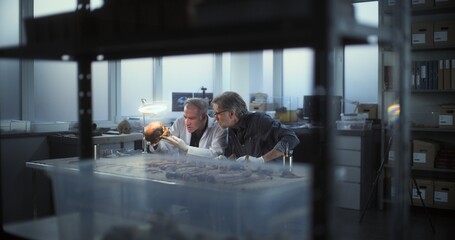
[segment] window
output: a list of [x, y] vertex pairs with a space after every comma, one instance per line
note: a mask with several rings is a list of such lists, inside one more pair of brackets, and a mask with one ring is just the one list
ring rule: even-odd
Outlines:
[[173, 56], [167, 57], [163, 57], [162, 66], [163, 96], [163, 100], [170, 104], [172, 101], [172, 92], [179, 92], [202, 93], [201, 87], [203, 86], [207, 88], [207, 92], [214, 93], [214, 54], [199, 54], [197, 55]]
[[142, 97], [148, 101], [152, 101], [153, 97], [153, 58], [144, 58], [142, 59], [121, 60], [121, 87], [120, 85], [121, 92], [121, 116], [137, 116], [141, 114], [137, 110], [141, 104]]
[[[78, 121], [77, 111], [78, 107], [76, 74], [77, 76], [77, 64], [73, 62], [35, 61], [34, 66], [34, 100], [35, 114], [32, 120], [37, 121]], [[93, 114], [94, 121], [101, 120], [108, 120], [108, 87], [107, 62], [94, 62], [92, 65], [92, 88], [94, 101], [92, 102]], [[52, 2], [48, 0], [34, 0], [34, 17], [71, 11], [75, 10], [77, 1], [68, 1], [56, 0]], [[92, 6], [100, 6], [100, 1], [92, 1]]]
[[312, 94], [313, 85], [314, 59], [314, 54], [312, 49], [306, 48], [298, 48], [296, 49], [285, 49], [283, 52], [283, 96], [288, 97], [292, 97], [297, 98], [297, 107], [302, 109], [303, 105], [303, 96]]
[[[352, 113], [355, 109], [355, 105], [349, 103], [349, 101], [358, 101], [364, 103], [378, 103], [378, 46], [377, 45], [370, 45], [348, 46], [345, 49], [345, 93], [344, 93], [346, 101], [344, 105], [346, 113]], [[378, 2], [367, 2], [363, 3], [358, 3], [354, 4], [357, 21], [363, 24], [373, 26], [378, 26]]]

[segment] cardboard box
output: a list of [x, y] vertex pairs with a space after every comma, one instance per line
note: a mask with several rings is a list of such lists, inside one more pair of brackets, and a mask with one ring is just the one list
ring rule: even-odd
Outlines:
[[444, 89], [444, 62], [446, 61], [442, 60], [438, 60], [438, 90], [440, 90]]
[[433, 41], [435, 46], [438, 46], [451, 45], [455, 44], [455, 22], [451, 21], [452, 22], [438, 22], [434, 23], [433, 30], [434, 30], [433, 37]]
[[258, 111], [262, 112], [266, 111], [267, 108], [266, 107], [267, 104], [265, 103], [250, 103], [250, 111]]
[[358, 108], [358, 112], [361, 113], [367, 113], [368, 115], [368, 119], [377, 119], [378, 111], [378, 105], [376, 104], [359, 104]]
[[392, 8], [393, 10], [396, 6], [396, 0], [388, 0], [384, 1], [384, 6], [383, 4], [384, 12], [385, 12], [389, 13], [392, 12]]
[[54, 122], [40, 122], [32, 123], [31, 126], [31, 132], [61, 132], [68, 131], [69, 129], [69, 122], [65, 122], [58, 121]]
[[455, 120], [454, 122], [455, 114], [455, 104], [444, 104], [440, 106], [439, 125], [440, 128], [455, 128]]
[[438, 181], [434, 181], [434, 206], [440, 207], [447, 208], [455, 209], [455, 182], [444, 181], [436, 180]]
[[441, 149], [438, 154], [437, 158], [436, 158], [434, 167], [436, 168], [449, 169], [455, 169], [455, 150], [449, 149]]
[[416, 23], [412, 24], [411, 32], [412, 36], [412, 47], [418, 48], [421, 47], [432, 47], [433, 45], [433, 38], [434, 40], [433, 33], [433, 24], [431, 23]]
[[424, 9], [431, 8], [435, 5], [434, 4], [433, 0], [412, 0], [411, 3], [411, 7], [414, 9]]
[[420, 140], [414, 139], [413, 142], [413, 166], [417, 167], [426, 168], [433, 168], [434, 166], [435, 159], [440, 147], [440, 144], [434, 141], [430, 140]]
[[413, 180], [413, 179], [410, 180], [410, 184], [412, 187], [412, 204], [415, 205], [419, 206], [423, 206], [423, 205], [418, 192], [417, 189], [419, 189], [420, 193], [421, 196], [423, 201], [426, 206], [433, 206], [434, 204], [433, 196], [434, 192], [433, 180], [421, 179], [415, 179], [417, 184], [417, 188], [416, 186]]
[[288, 123], [297, 122], [298, 118], [297, 117], [297, 110], [286, 110], [288, 111], [280, 112], [275, 112], [275, 118], [279, 119], [281, 123]]
[[434, 3], [436, 7], [449, 6], [454, 6], [455, 4], [455, 0], [434, 0]]
[[388, 160], [390, 161], [394, 161], [395, 159], [395, 151], [394, 150], [390, 150], [388, 153]]

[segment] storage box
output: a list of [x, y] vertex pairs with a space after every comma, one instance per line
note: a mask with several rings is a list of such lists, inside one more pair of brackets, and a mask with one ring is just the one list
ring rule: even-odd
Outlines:
[[451, 45], [455, 45], [455, 22], [451, 21], [453, 22], [438, 22], [434, 23], [434, 45], [437, 46]]
[[351, 121], [347, 121], [339, 120], [340, 121], [336, 121], [337, 129], [340, 130], [371, 130], [372, 126], [372, 121], [368, 120]]
[[263, 112], [267, 110], [266, 105], [267, 107], [267, 103], [250, 103], [250, 111], [256, 111]]
[[449, 104], [445, 105], [445, 104], [440, 106], [439, 125], [440, 128], [455, 128], [455, 120], [454, 122], [455, 114], [455, 104]]
[[68, 131], [69, 129], [69, 122], [65, 122], [57, 121], [55, 122], [48, 122], [32, 123], [31, 126], [31, 131], [34, 132], [61, 132]]
[[377, 119], [377, 113], [378, 105], [376, 104], [367, 104], [363, 103], [358, 105], [358, 112], [361, 113], [367, 113], [368, 115], [368, 119]]
[[412, 0], [411, 3], [411, 7], [414, 9], [423, 9], [432, 8], [434, 4], [433, 0]]
[[433, 111], [419, 112], [413, 111], [415, 112], [410, 113], [411, 127], [416, 128], [438, 128], [439, 124], [439, 112], [437, 111]]
[[439, 150], [439, 143], [436, 142], [431, 140], [420, 140], [414, 139], [413, 142], [413, 166], [417, 167], [426, 168], [433, 168], [434, 166], [435, 158]]
[[421, 47], [429, 47], [433, 46], [433, 24], [431, 23], [415, 23], [413, 24], [412, 25], [411, 31], [412, 37], [412, 47], [420, 48]]
[[368, 119], [369, 114], [367, 113], [353, 113], [345, 114], [347, 113], [343, 113], [339, 115], [342, 121], [364, 121]]
[[[383, 8], [384, 12], [388, 13], [392, 12], [393, 9], [396, 8], [396, 0], [386, 0], [385, 2], [384, 0]], [[386, 16], [387, 16], [387, 14], [383, 14]]]
[[454, 6], [455, 4], [455, 0], [434, 0], [435, 5], [436, 7], [449, 6]]
[[433, 189], [434, 189], [432, 180], [422, 179], [416, 179], [417, 184], [417, 188], [413, 180], [411, 179], [410, 185], [412, 186], [412, 204], [415, 205], [421, 206], [423, 205], [418, 192], [417, 189], [419, 189], [420, 193], [421, 196], [423, 201], [426, 206], [433, 206]]
[[447, 149], [441, 149], [435, 161], [435, 168], [450, 169], [455, 169], [455, 150]]
[[1, 120], [0, 127], [1, 133], [25, 133], [30, 132], [30, 121], [16, 120]]
[[455, 182], [444, 181], [436, 180], [438, 181], [434, 181], [434, 205], [438, 207], [448, 208], [452, 209], [455, 209]]
[[[120, 232], [127, 234], [143, 234], [145, 240], [158, 236], [173, 236], [168, 239], [176, 239], [174, 236], [183, 236], [179, 239], [195, 239], [195, 235], [202, 239], [228, 239], [227, 236], [237, 239], [267, 239], [273, 236], [279, 239], [309, 239], [311, 215], [311, 168], [297, 164], [293, 165], [292, 173], [278, 165], [245, 165], [230, 161], [219, 161], [199, 159], [194, 158], [190, 159], [151, 154], [140, 154], [135, 156], [112, 159], [102, 159], [94, 161], [80, 161], [76, 158], [39, 161], [33, 162], [38, 167], [44, 167], [52, 179], [56, 214], [63, 220], [59, 222], [60, 239], [106, 239]], [[65, 217], [76, 215], [80, 221], [65, 220]], [[126, 239], [134, 239], [128, 235], [122, 235]]]

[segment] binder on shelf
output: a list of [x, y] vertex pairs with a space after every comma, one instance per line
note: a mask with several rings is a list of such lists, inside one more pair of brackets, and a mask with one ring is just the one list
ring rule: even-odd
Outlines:
[[451, 89], [451, 66], [450, 62], [452, 62], [448, 59], [444, 60], [444, 84], [443, 82], [444, 87], [443, 88], [444, 90]]
[[443, 86], [444, 80], [444, 60], [439, 60], [438, 63], [439, 61], [438, 72], [438, 90], [443, 90], [444, 88], [444, 84]]
[[431, 61], [433, 62], [433, 89], [436, 90], [438, 89], [438, 66], [439, 68], [438, 64], [439, 64], [438, 60]]
[[384, 66], [383, 69], [384, 69], [383, 76], [384, 84], [384, 88], [385, 90], [389, 90], [393, 88], [393, 67], [391, 66]]
[[418, 62], [420, 70], [420, 85], [419, 89], [429, 89], [429, 69], [428, 62], [426, 61], [421, 61], [419, 62]]
[[419, 63], [420, 62], [414, 62], [414, 64], [413, 64], [415, 68], [414, 67], [415, 74], [414, 85], [414, 89], [421, 89], [421, 67]]
[[412, 24], [411, 31], [412, 35], [411, 40], [412, 38], [412, 47], [419, 48], [421, 48], [432, 47], [434, 43], [433, 40], [433, 23], [429, 22], [425, 23], [416, 23]]

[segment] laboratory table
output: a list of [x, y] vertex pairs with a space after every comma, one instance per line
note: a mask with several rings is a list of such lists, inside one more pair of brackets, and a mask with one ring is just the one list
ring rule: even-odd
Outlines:
[[[109, 155], [118, 151], [124, 151], [142, 149], [142, 145], [143, 133], [131, 133], [129, 134], [103, 134], [99, 136], [93, 136], [93, 144], [99, 146], [99, 149], [97, 149], [101, 155]], [[48, 136], [49, 150], [50, 158], [57, 158], [74, 157], [79, 156], [79, 146], [80, 142], [78, 135], [71, 133], [66, 134], [56, 134]]]

